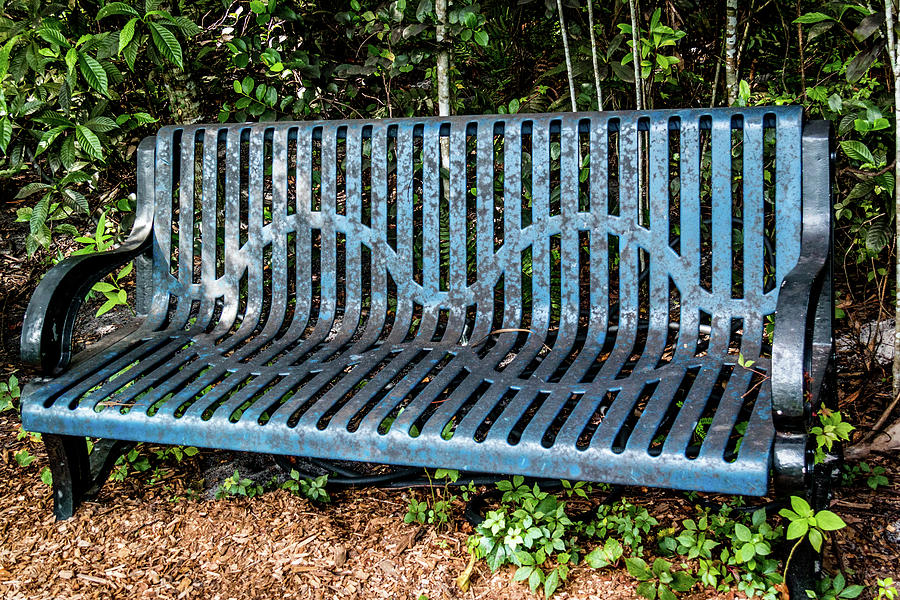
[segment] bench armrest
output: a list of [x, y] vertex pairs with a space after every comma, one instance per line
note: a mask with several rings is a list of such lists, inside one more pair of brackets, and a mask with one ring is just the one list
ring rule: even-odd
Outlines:
[[155, 151], [155, 138], [149, 137], [143, 140], [138, 149], [138, 204], [133, 227], [128, 237], [121, 245], [107, 252], [82, 255], [67, 258], [55, 265], [41, 280], [28, 305], [23, 322], [20, 350], [22, 361], [40, 366], [46, 374], [57, 374], [67, 367], [71, 358], [71, 343], [73, 330], [78, 311], [86, 295], [93, 285], [115, 269], [147, 251], [152, 245], [153, 205], [152, 187], [153, 181], [153, 163]]
[[832, 284], [831, 239], [833, 145], [830, 124], [825, 121], [813, 121], [805, 125], [802, 144], [803, 182], [803, 212], [802, 249], [798, 262], [782, 281], [777, 304], [772, 353], [772, 389], [773, 417], [776, 430], [781, 433], [807, 433], [813, 407], [818, 405], [820, 392], [833, 356], [832, 322], [834, 313]]

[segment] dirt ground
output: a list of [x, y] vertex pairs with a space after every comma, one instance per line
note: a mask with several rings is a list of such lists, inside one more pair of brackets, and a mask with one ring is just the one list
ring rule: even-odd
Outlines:
[[[462, 592], [454, 582], [469, 561], [465, 542], [472, 528], [462, 517], [463, 503], [454, 504], [455, 520], [445, 530], [402, 523], [410, 495], [422, 498], [423, 491], [368, 489], [336, 492], [330, 505], [314, 504], [277, 490], [252, 499], [208, 500], [203, 490], [215, 489], [215, 481], [200, 481], [221, 464], [225, 473], [238, 458], [228, 452], [206, 451], [178, 463], [174, 458], [152, 461], [153, 468], [107, 484], [96, 500], [81, 507], [71, 521], [58, 522], [53, 518], [50, 490], [39, 478], [46, 461], [41, 446], [20, 433], [19, 419], [13, 410], [0, 414], [0, 599], [177, 598], [231, 599], [274, 598], [518, 599], [534, 597], [524, 585], [512, 582], [512, 568], [492, 573], [482, 562], [476, 565], [468, 591]], [[885, 467], [890, 484], [872, 492], [859, 477], [853, 485], [838, 489], [833, 507], [849, 524], [826, 550], [826, 568], [844, 570], [851, 582], [874, 586], [877, 577], [900, 579], [900, 486], [896, 456], [875, 456], [869, 458], [869, 465]], [[13, 223], [16, 204], [0, 204], [0, 382], [14, 372], [24, 384], [30, 373], [18, 362], [18, 339], [25, 307], [39, 276], [49, 265], [26, 258], [22, 239], [26, 225]], [[841, 358], [841, 409], [861, 430], [875, 422], [887, 402], [888, 385], [878, 369], [863, 368], [849, 352]], [[557, 598], [632, 599], [636, 582], [623, 570], [596, 570], [583, 566], [575, 567]], [[663, 527], [688, 516], [690, 506], [681, 493], [631, 489], [625, 492], [630, 500], [647, 506]], [[89, 320], [82, 329], [94, 332], [112, 327], [119, 318], [114, 314], [102, 321]], [[19, 466], [13, 456], [24, 447], [37, 457], [28, 466]], [[700, 590], [686, 597], [693, 599], [742, 597], [733, 593], [716, 595]]]

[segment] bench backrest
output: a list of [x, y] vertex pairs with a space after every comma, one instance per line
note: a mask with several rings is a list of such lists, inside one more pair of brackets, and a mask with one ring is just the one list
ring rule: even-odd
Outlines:
[[[749, 353], [758, 348], [765, 318], [774, 313], [780, 281], [799, 259], [801, 235], [801, 139], [804, 115], [799, 107], [534, 115], [498, 115], [368, 121], [304, 122], [164, 127], [156, 137], [154, 188], [154, 314], [158, 324], [181, 326], [189, 320], [220, 334], [237, 325], [280, 330], [342, 319], [383, 319], [392, 312], [410, 322], [444, 312], [446, 321], [431, 335], [448, 343], [477, 339], [500, 327], [603, 337], [614, 327], [633, 330], [643, 322], [664, 332], [669, 321], [677, 321], [693, 355], [699, 330], [719, 331], [708, 343], [727, 347], [736, 327], [753, 333]], [[441, 172], [442, 138], [448, 163]]]

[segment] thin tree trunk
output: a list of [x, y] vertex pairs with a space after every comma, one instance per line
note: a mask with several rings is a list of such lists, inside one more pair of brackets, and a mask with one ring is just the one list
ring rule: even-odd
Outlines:
[[557, 0], [558, 14], [559, 21], [564, 50], [565, 59], [567, 70], [569, 89], [570, 93], [571, 107], [573, 112], [577, 112], [574, 80], [571, 60], [563, 11], [562, 0]]
[[736, 59], [737, 43], [737, 0], [726, 0], [726, 21], [725, 44], [725, 80], [728, 104], [733, 105], [737, 100], [739, 93], [739, 86]]
[[600, 82], [597, 51], [596, 38], [594, 29], [593, 10], [593, 0], [587, 0], [589, 28], [594, 76], [598, 103], [598, 110], [603, 111], [602, 91]]
[[[894, 12], [893, 0], [885, 0], [885, 9], [888, 50], [894, 81], [895, 151], [895, 157], [900, 158], [900, 85], [900, 54], [898, 50], [894, 30], [896, 23], [896, 16]], [[894, 188], [896, 239], [895, 245], [896, 277], [895, 283], [896, 289], [895, 336], [894, 343], [893, 372], [893, 395], [895, 399], [900, 393], [900, 186]], [[895, 170], [895, 180], [900, 181], [900, 160], [896, 160]]]
[[447, 13], [447, 0], [436, 0], [435, 5], [435, 14], [437, 18], [436, 37], [436, 41], [440, 48], [437, 56], [436, 65], [436, 71], [438, 98], [438, 116], [450, 116], [449, 67], [449, 52], [445, 44], [447, 43], [446, 35]]
[[633, 62], [635, 82], [635, 88], [636, 110], [643, 110], [642, 85], [640, 58], [639, 33], [640, 27], [637, 16], [637, 0], [629, 0], [629, 5], [631, 16], [632, 27], [633, 57]]

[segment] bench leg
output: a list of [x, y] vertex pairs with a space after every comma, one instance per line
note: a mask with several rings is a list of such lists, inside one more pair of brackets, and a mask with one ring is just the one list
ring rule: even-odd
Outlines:
[[90, 479], [90, 466], [85, 437], [45, 434], [41, 435], [48, 455], [50, 469], [52, 476], [52, 485], [54, 505], [54, 513], [58, 520], [64, 520], [72, 517], [76, 508], [83, 498], [87, 483]]
[[95, 497], [107, 479], [119, 456], [130, 449], [133, 443], [119, 440], [98, 440], [89, 455], [85, 437], [48, 434], [41, 435], [48, 455], [53, 482], [54, 512], [58, 520], [64, 520], [73, 516], [75, 510], [82, 501]]
[[[806, 590], [814, 590], [822, 570], [822, 555], [814, 550], [809, 541], [804, 541], [793, 554], [786, 577], [786, 582], [791, 598], [807, 598]], [[839, 454], [831, 454], [826, 456], [825, 461], [821, 464], [810, 467], [811, 479], [808, 490], [794, 494], [804, 496], [813, 510], [818, 511], [828, 508], [832, 495], [832, 490], [840, 475], [840, 465], [842, 461]], [[794, 543], [788, 542], [786, 547], [788, 552]]]

